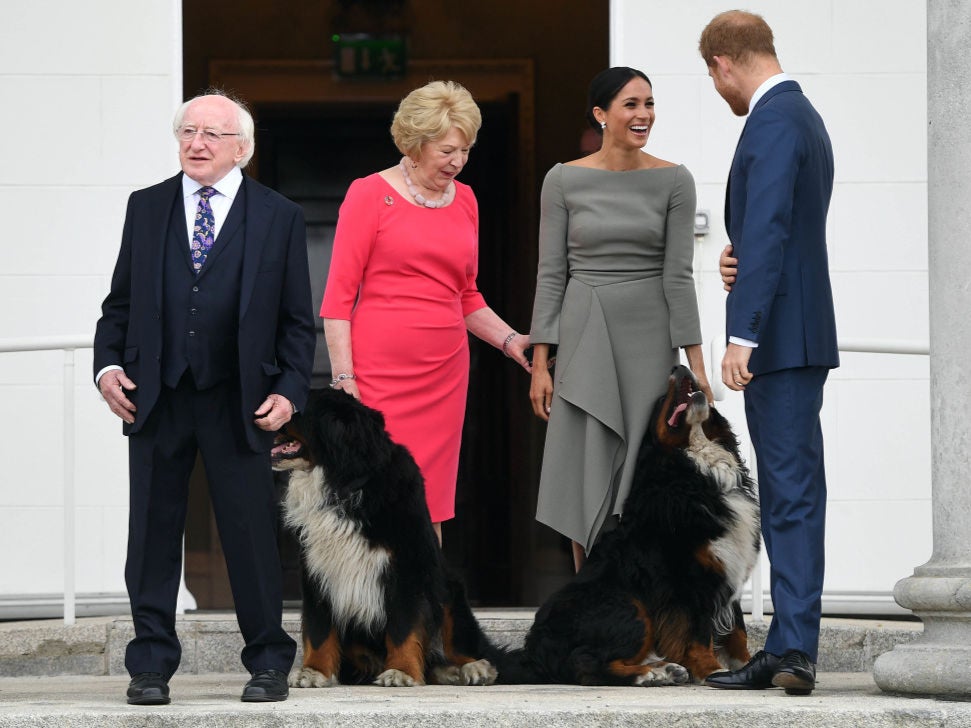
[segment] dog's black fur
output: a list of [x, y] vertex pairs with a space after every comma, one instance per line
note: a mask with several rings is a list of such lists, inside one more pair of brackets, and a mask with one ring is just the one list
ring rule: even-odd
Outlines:
[[294, 687], [323, 687], [343, 683], [375, 682], [387, 686], [417, 685], [432, 682], [451, 684], [489, 684], [495, 680], [495, 668], [482, 656], [491, 650], [470, 609], [461, 582], [448, 575], [427, 508], [421, 472], [407, 449], [390, 440], [382, 415], [343, 392], [329, 389], [312, 393], [307, 407], [283, 428], [272, 453], [274, 468], [291, 472], [285, 503], [286, 520], [301, 541], [303, 664], [289, 676]]
[[727, 421], [707, 401], [687, 367], [674, 368], [666, 394], [658, 400], [637, 459], [633, 483], [618, 527], [603, 534], [574, 580], [549, 598], [539, 611], [525, 641], [525, 647], [496, 657], [500, 683], [572, 683], [592, 685], [662, 685], [698, 681], [723, 668], [715, 653], [733, 670], [749, 660], [745, 628], [738, 597], [759, 553], [759, 515], [754, 485], [740, 459], [737, 441]]

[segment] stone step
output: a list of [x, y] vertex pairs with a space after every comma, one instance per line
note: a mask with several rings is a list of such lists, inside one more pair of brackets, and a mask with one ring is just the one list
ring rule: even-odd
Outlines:
[[779, 688], [765, 691], [721, 691], [693, 685], [657, 688], [617, 688], [562, 686], [528, 686], [379, 688], [375, 686], [293, 690], [286, 703], [244, 704], [238, 698], [245, 678], [238, 674], [176, 675], [171, 682], [172, 705], [155, 707], [127, 706], [124, 697], [128, 676], [0, 677], [0, 728], [28, 726], [34, 728], [111, 728], [149, 725], [158, 728], [246, 728], [258, 726], [336, 726], [342, 728], [452, 728], [482, 726], [497, 728], [587, 728], [597, 726], [652, 728], [656, 726], [687, 728], [776, 728], [781, 725], [868, 728], [965, 728], [971, 724], [971, 704], [892, 696], [881, 693], [867, 673], [819, 673], [817, 689], [807, 697], [786, 696]]
[[[0, 623], [0, 676], [125, 675], [124, 656], [125, 647], [134, 634], [130, 617], [80, 618], [74, 626], [67, 627], [57, 620]], [[825, 672], [854, 673], [869, 672], [877, 656], [897, 645], [912, 641], [922, 633], [920, 622], [887, 620], [823, 619], [818, 669]], [[233, 613], [190, 613], [178, 619], [177, 628], [184, 649], [179, 674], [200, 675], [243, 672], [239, 657], [243, 644]], [[519, 645], [533, 620], [533, 610], [503, 610], [483, 609], [475, 612], [487, 634], [499, 644]], [[764, 644], [767, 622], [749, 621], [749, 647], [753, 653]], [[298, 613], [286, 612], [283, 625], [299, 644], [300, 621]], [[298, 651], [297, 664], [302, 660]]]

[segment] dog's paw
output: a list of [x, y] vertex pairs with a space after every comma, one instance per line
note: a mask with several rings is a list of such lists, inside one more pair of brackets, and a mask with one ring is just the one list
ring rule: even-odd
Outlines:
[[339, 684], [337, 676], [333, 675], [327, 676], [312, 667], [303, 667], [292, 670], [288, 678], [288, 683], [290, 687], [299, 688], [320, 688], [333, 687]]
[[435, 683], [441, 685], [459, 686], [465, 684], [459, 665], [445, 665], [432, 668], [432, 676]]
[[462, 666], [460, 671], [462, 676], [464, 685], [492, 685], [496, 681], [498, 674], [496, 669], [488, 659], [481, 659], [474, 662], [467, 663]]
[[690, 674], [688, 670], [679, 664], [673, 663], [661, 663], [651, 666], [649, 670], [635, 678], [634, 685], [646, 687], [674, 685], [679, 685], [687, 683], [690, 679]]
[[415, 679], [406, 673], [402, 671], [392, 668], [384, 671], [375, 679], [374, 684], [379, 686], [388, 687], [411, 687], [424, 685], [424, 681]]

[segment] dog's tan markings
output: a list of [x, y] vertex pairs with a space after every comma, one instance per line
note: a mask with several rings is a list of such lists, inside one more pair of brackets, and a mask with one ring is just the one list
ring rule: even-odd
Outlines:
[[701, 681], [709, 675], [714, 672], [720, 671], [724, 669], [715, 656], [711, 644], [705, 645], [697, 643], [693, 643], [689, 645], [681, 662], [689, 671], [696, 680]]
[[695, 552], [695, 558], [699, 565], [706, 570], [722, 575], [724, 574], [724, 565], [720, 558], [712, 551], [711, 544], [703, 544], [698, 547]]
[[331, 630], [326, 639], [321, 645], [315, 647], [306, 636], [303, 640], [303, 647], [304, 651], [303, 662], [304, 667], [310, 667], [327, 676], [338, 674], [341, 657], [341, 648], [339, 639], [336, 631]]
[[375, 682], [380, 685], [401, 687], [405, 686], [424, 685], [424, 639], [416, 632], [412, 632], [399, 644], [395, 644], [388, 635], [385, 639], [387, 654], [384, 671]]
[[451, 664], [460, 666], [472, 662], [476, 661], [476, 658], [465, 655], [456, 651], [454, 643], [454, 623], [450, 608], [446, 607], [444, 610], [441, 630], [441, 634], [445, 656], [447, 661]]
[[720, 645], [715, 651], [720, 662], [727, 668], [732, 670], [738, 669], [748, 662], [751, 656], [747, 646], [747, 636], [745, 630], [735, 626], [722, 640]]
[[687, 618], [683, 615], [678, 615], [665, 623], [663, 631], [658, 642], [658, 651], [670, 660], [684, 666], [695, 680], [702, 680], [711, 673], [722, 669], [715, 656], [712, 643], [702, 644], [693, 640], [691, 627]]
[[303, 638], [303, 649], [304, 653], [302, 667], [294, 669], [289, 676], [288, 683], [291, 687], [302, 688], [321, 688], [339, 685], [338, 672], [340, 661], [340, 644], [336, 633], [331, 631], [326, 640], [321, 644], [315, 647], [305, 634]]
[[649, 617], [642, 602], [636, 599], [631, 599], [632, 603], [636, 612], [636, 618], [644, 625], [644, 631], [638, 651], [633, 655], [629, 657], [611, 661], [607, 666], [608, 672], [618, 677], [643, 678], [656, 670], [660, 671], [654, 678], [646, 681], [641, 680], [634, 684], [664, 684], [660, 677], [667, 663], [663, 660], [649, 661], [648, 657], [652, 655], [655, 639], [653, 622]]

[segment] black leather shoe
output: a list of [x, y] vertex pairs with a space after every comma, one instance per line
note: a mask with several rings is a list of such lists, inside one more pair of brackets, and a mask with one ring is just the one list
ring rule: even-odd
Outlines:
[[747, 664], [738, 670], [713, 673], [706, 678], [705, 683], [709, 687], [725, 689], [748, 690], [766, 689], [773, 686], [773, 677], [780, 662], [780, 657], [760, 650]]
[[242, 702], [276, 702], [286, 700], [289, 692], [286, 673], [270, 669], [255, 672], [244, 688], [241, 698]]
[[793, 695], [809, 695], [815, 687], [815, 666], [804, 653], [797, 650], [790, 650], [784, 653], [772, 679], [772, 684], [785, 689], [786, 694]]
[[168, 684], [159, 673], [138, 673], [133, 676], [127, 690], [127, 703], [134, 705], [164, 705], [170, 703]]

